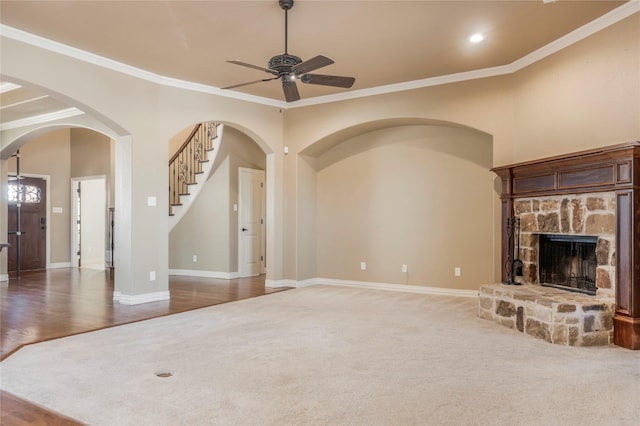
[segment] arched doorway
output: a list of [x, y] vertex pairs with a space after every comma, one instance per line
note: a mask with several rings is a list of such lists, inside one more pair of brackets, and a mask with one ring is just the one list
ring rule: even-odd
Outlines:
[[[86, 114], [81, 110], [82, 106], [71, 106], [69, 100], [42, 88], [23, 84], [0, 82], [3, 94], [3, 109], [12, 112], [3, 116], [2, 127], [2, 145], [0, 149], [0, 183], [8, 182], [11, 174], [16, 175], [15, 153], [22, 149], [22, 175], [42, 179], [46, 184], [42, 199], [45, 207], [31, 227], [37, 226], [46, 241], [44, 249], [40, 250], [46, 260], [38, 265], [25, 265], [30, 269], [67, 267], [72, 265], [71, 254], [71, 213], [73, 209], [70, 195], [71, 189], [70, 176], [103, 175], [108, 181], [109, 204], [113, 206], [115, 157], [114, 152], [115, 141], [122, 138], [124, 131], [108, 119]], [[93, 144], [90, 155], [72, 155], [88, 136], [89, 141], [99, 139], [106, 144], [105, 155], [99, 155]], [[9, 233], [15, 226], [15, 222], [9, 226], [7, 213], [0, 216], [0, 241], [5, 241]], [[7, 252], [0, 254], [0, 280], [8, 280]], [[0, 209], [9, 213], [9, 203], [6, 197], [0, 197]], [[101, 172], [90, 171], [98, 158], [105, 164]], [[15, 98], [23, 101], [4, 106], [4, 102]], [[33, 251], [22, 258], [26, 260], [35, 258]], [[5, 96], [6, 92], [13, 96]]]
[[[169, 231], [169, 275], [176, 275], [230, 279], [248, 274], [240, 274], [239, 262], [243, 262], [243, 236], [248, 232], [241, 230], [249, 228], [242, 224], [242, 213], [247, 211], [247, 203], [242, 196], [241, 171], [252, 171], [263, 176], [262, 181], [251, 181], [257, 201], [249, 203], [256, 219], [254, 236], [258, 242], [249, 250], [259, 264], [255, 271], [249, 275], [263, 274], [266, 266], [266, 215], [264, 207], [266, 203], [266, 188], [264, 176], [267, 165], [265, 152], [253, 139], [243, 132], [229, 125], [224, 125], [224, 130], [219, 131], [220, 143], [216, 151], [208, 161], [213, 161], [202, 184], [197, 184], [197, 199], [185, 199], [184, 204], [190, 203], [188, 210], [184, 211], [186, 205], [176, 206], [176, 213], [181, 215], [180, 221]], [[189, 127], [175, 136], [169, 143], [170, 157], [189, 131]]]

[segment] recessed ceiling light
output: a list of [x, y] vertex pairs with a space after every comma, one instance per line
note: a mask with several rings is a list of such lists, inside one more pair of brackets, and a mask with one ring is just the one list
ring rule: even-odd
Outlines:
[[484, 40], [484, 36], [482, 34], [478, 33], [474, 34], [469, 38], [470, 42], [474, 43], [478, 43]]

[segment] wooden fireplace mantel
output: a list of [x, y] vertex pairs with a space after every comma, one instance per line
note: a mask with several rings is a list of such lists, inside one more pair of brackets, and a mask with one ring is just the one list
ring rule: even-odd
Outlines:
[[[502, 220], [502, 264], [506, 264], [508, 256], [507, 225], [509, 220], [514, 214], [514, 199], [533, 197], [603, 192], [614, 192], [616, 197], [616, 310], [614, 318], [614, 344], [631, 349], [640, 349], [640, 142], [628, 143], [499, 167], [491, 169], [501, 178], [502, 184], [501, 204]], [[505, 270], [502, 279], [507, 279]]]

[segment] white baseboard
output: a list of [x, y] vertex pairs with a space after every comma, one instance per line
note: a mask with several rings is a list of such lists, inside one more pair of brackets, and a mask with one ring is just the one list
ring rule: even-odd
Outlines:
[[297, 288], [306, 287], [312, 285], [319, 284], [318, 280], [321, 280], [321, 278], [312, 278], [310, 279], [302, 280], [297, 282], [295, 286]]
[[314, 278], [297, 282], [295, 287], [303, 287], [316, 284], [354, 287], [374, 289], [392, 291], [396, 291], [427, 294], [478, 298], [478, 290], [473, 290], [457, 289], [434, 287], [414, 285], [369, 282], [321, 278]]
[[9, 279], [9, 278], [8, 274], [1, 274], [0, 277], [0, 282], [8, 281]]
[[137, 295], [126, 295], [119, 292], [114, 291], [114, 300], [121, 304], [128, 305], [135, 305], [165, 300], [170, 300], [170, 295], [169, 291], [165, 291], [149, 293]]
[[173, 276], [181, 276], [200, 277], [207, 278], [230, 279], [234, 279], [238, 278], [238, 272], [229, 272], [209, 271], [195, 270], [173, 269], [169, 269], [168, 275]]
[[[265, 287], [270, 288], [281, 288], [288, 287], [299, 288], [318, 284], [376, 289], [382, 290], [408, 292], [426, 294], [466, 297], [478, 297], [478, 290], [471, 290], [444, 288], [426, 286], [371, 282], [322, 278], [311, 278], [304, 280], [298, 281], [290, 279], [282, 279], [278, 280], [268, 279], [265, 280]], [[203, 277], [209, 278], [232, 279], [238, 278], [238, 272], [231, 273], [211, 271], [187, 270], [169, 269], [169, 275]]]
[[296, 287], [298, 287], [298, 283], [294, 280], [284, 279], [280, 280], [276, 280], [266, 279], [265, 282], [265, 287], [270, 288]]
[[54, 269], [71, 268], [72, 266], [71, 262], [59, 262], [57, 263], [50, 263], [47, 269]]

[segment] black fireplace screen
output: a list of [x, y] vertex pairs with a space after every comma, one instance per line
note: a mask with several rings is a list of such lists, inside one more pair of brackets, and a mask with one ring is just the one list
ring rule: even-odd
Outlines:
[[597, 237], [584, 236], [540, 234], [539, 243], [539, 260], [540, 284], [578, 292], [595, 295], [596, 291], [596, 272], [597, 264], [596, 253]]

